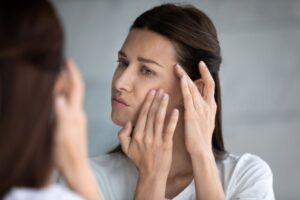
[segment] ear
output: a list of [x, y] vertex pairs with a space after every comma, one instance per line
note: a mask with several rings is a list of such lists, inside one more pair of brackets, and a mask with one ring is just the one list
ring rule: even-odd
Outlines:
[[198, 89], [199, 93], [200, 91], [201, 96], [203, 96], [204, 87], [204, 83], [202, 79], [198, 79], [194, 81], [195, 84]]

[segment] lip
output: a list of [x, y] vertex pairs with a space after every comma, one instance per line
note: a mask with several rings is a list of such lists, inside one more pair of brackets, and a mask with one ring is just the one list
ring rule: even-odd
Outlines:
[[112, 106], [115, 107], [120, 108], [125, 107], [129, 107], [129, 105], [125, 102], [127, 101], [122, 100], [124, 99], [114, 97], [113, 99], [112, 97]]

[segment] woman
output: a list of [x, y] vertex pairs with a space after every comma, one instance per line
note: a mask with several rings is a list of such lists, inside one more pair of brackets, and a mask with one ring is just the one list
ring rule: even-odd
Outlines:
[[[63, 33], [60, 23], [54, 10], [47, 0], [35, 0], [27, 2], [1, 1], [0, 6], [0, 110], [0, 199], [10, 200], [33, 199], [66, 199], [70, 200], [87, 199], [93, 200], [100, 199], [96, 181], [87, 160], [85, 117], [82, 107], [83, 95], [83, 85], [78, 71], [72, 61], [63, 62]], [[54, 170], [58, 171], [65, 179], [74, 192], [67, 190], [60, 186], [51, 184]]]
[[[238, 156], [227, 153], [223, 144], [221, 114], [221, 97], [219, 75], [221, 61], [220, 48], [215, 27], [209, 18], [204, 13], [192, 6], [179, 6], [171, 4], [165, 4], [151, 9], [140, 15], [134, 22], [122, 47], [118, 54], [118, 63], [112, 82], [112, 121], [116, 124], [124, 127], [118, 132], [121, 145], [108, 155], [97, 157], [92, 161], [93, 167], [104, 195], [108, 199], [130, 199], [143, 197], [143, 199], [212, 199], [274, 199], [271, 169], [263, 160], [256, 156], [249, 154]], [[171, 132], [176, 127], [174, 136]]]

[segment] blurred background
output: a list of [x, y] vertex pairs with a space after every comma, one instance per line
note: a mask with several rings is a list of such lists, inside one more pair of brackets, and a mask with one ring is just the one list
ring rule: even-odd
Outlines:
[[189, 3], [195, 5], [209, 15], [217, 27], [222, 50], [223, 62], [221, 68], [221, 81], [222, 87], [224, 135], [226, 148], [233, 154], [242, 154], [248, 152], [258, 155], [262, 158], [271, 166], [274, 176], [274, 186], [276, 199], [283, 200], [300, 200], [300, 175], [299, 171], [300, 159], [298, 147], [300, 140], [300, 10], [300, 0], [214, 0], [164, 1], [154, 0], [150, 1], [140, 0], [53, 0], [65, 27], [66, 37], [66, 55], [75, 59], [83, 75], [86, 86], [85, 108], [88, 116], [89, 142], [89, 149], [91, 157], [106, 153], [118, 144], [117, 133], [119, 128], [112, 124], [110, 117], [110, 95], [111, 79], [116, 66], [117, 54], [128, 32], [129, 27], [137, 16], [146, 10], [162, 3], [170, 2], [175, 3]]

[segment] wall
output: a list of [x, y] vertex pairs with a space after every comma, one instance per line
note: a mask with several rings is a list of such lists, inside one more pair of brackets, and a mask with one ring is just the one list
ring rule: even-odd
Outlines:
[[[223, 62], [221, 70], [221, 77], [223, 97], [224, 136], [227, 148], [231, 153], [239, 154], [250, 152], [258, 155], [268, 162], [274, 172], [274, 186], [277, 199], [288, 200], [300, 199], [299, 184], [300, 175], [297, 171], [300, 163], [299, 151], [297, 147], [300, 140], [300, 81], [299, 77], [300, 73], [300, 1], [296, 0], [243, 0], [230, 0], [226, 1], [210, 0], [203, 0], [199, 1], [188, 1], [204, 11], [211, 17], [217, 27], [222, 48]], [[111, 78], [117, 62], [117, 52], [126, 36], [129, 26], [138, 15], [148, 9], [165, 1], [154, 0], [150, 1], [142, 0], [127, 1], [115, 0], [106, 1], [88, 0], [53, 0], [64, 22], [66, 33], [66, 56], [72, 56], [78, 64], [86, 83], [86, 97], [85, 106], [89, 120], [89, 138], [90, 156], [102, 154], [113, 148], [118, 143], [117, 134], [118, 128], [110, 122], [110, 86]]]

